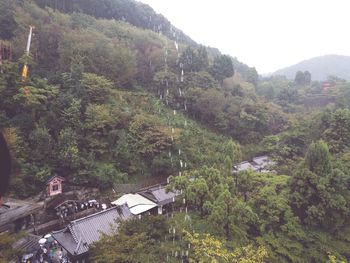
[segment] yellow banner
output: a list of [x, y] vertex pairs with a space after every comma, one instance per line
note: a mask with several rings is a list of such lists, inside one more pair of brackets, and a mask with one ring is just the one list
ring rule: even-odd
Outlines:
[[28, 66], [26, 65], [24, 65], [22, 73], [22, 77], [25, 78], [27, 78], [28, 72]]

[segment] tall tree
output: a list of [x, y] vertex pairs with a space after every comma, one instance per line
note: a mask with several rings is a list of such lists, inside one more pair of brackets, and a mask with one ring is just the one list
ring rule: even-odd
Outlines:
[[207, 199], [209, 192], [209, 188], [205, 179], [201, 177], [199, 177], [192, 181], [188, 186], [186, 190], [186, 194], [188, 198], [188, 202], [191, 204], [195, 205], [200, 211], [202, 218], [204, 215], [204, 204]]
[[18, 25], [15, 18], [14, 13], [15, 13], [14, 2], [10, 0], [4, 0], [0, 2], [0, 24], [3, 25], [0, 29], [0, 39], [10, 39], [14, 36], [14, 32]]
[[319, 141], [317, 142], [312, 142], [308, 148], [307, 153], [306, 151], [305, 161], [306, 167], [312, 172], [320, 176], [324, 176], [329, 174], [331, 171], [331, 166], [330, 155], [329, 151], [328, 146], [324, 141]]
[[233, 165], [241, 161], [242, 155], [240, 147], [240, 145], [236, 143], [235, 143], [231, 138], [225, 146], [224, 149], [224, 155], [230, 158]]
[[0, 183], [1, 181], [0, 188], [0, 205], [2, 205], [2, 197], [7, 191], [8, 186], [10, 181], [11, 171], [11, 158], [8, 146], [2, 133], [0, 133], [0, 162], [1, 166], [0, 173]]
[[46, 127], [38, 127], [30, 133], [29, 138], [29, 145], [31, 152], [29, 158], [42, 165], [46, 164], [51, 158], [51, 153], [53, 146], [52, 139]]
[[197, 69], [195, 65], [197, 59], [197, 55], [195, 51], [195, 49], [190, 46], [188, 46], [183, 52], [181, 55], [179, 62], [182, 64], [182, 67], [185, 72], [188, 72], [197, 71]]
[[338, 169], [332, 169], [328, 148], [326, 142], [320, 141], [310, 145], [306, 154], [304, 163], [301, 163], [294, 173], [290, 181], [290, 193], [291, 203], [296, 213], [303, 222], [309, 225], [322, 227], [330, 231], [335, 231], [344, 224], [344, 220], [348, 217], [350, 212], [349, 207], [349, 191], [343, 187], [349, 182], [349, 175]]
[[189, 243], [192, 249], [189, 255], [189, 263], [212, 263], [216, 262], [247, 263], [261, 263], [266, 262], [268, 254], [264, 247], [255, 248], [251, 246], [241, 247], [243, 248], [237, 248], [233, 251], [229, 251], [221, 240], [217, 239], [209, 234], [203, 235], [196, 233], [190, 233], [185, 230], [184, 235], [185, 240]]
[[304, 73], [305, 83], [304, 84], [306, 85], [310, 85], [311, 83], [311, 73], [309, 71], [305, 71]]
[[208, 54], [206, 47], [205, 47], [201, 45], [197, 50], [197, 55], [195, 63], [197, 71], [205, 71], [207, 70], [209, 65]]
[[295, 76], [295, 80], [294, 80], [297, 85], [304, 85], [305, 83], [305, 75], [302, 71], [298, 71]]
[[350, 109], [337, 109], [332, 115], [331, 113], [331, 118], [329, 122], [329, 126], [324, 132], [322, 137], [326, 139], [330, 146], [331, 151], [335, 153], [347, 151], [350, 147]]
[[169, 228], [165, 217], [161, 217], [149, 216], [150, 217], [145, 217], [141, 220], [135, 218], [127, 221], [119, 222], [119, 227], [113, 226], [113, 231], [111, 235], [103, 235], [101, 239], [92, 245], [90, 258], [91, 262], [98, 263], [106, 262], [107, 263], [113, 263], [117, 262], [124, 263], [160, 262], [162, 262], [166, 259], [164, 246], [159, 242], [163, 241]]
[[247, 234], [248, 224], [252, 222], [257, 219], [256, 215], [249, 206], [237, 198], [233, 197], [231, 193], [226, 189], [221, 192], [221, 193], [215, 201], [210, 204], [207, 204], [207, 206], [209, 213], [208, 219], [221, 234], [224, 234], [227, 239], [230, 240], [234, 239], [238, 241], [247, 238]]
[[[60, 133], [58, 138], [57, 153], [57, 161], [58, 161], [57, 165], [60, 170], [63, 168], [70, 170], [76, 169], [79, 165], [79, 150], [77, 140], [77, 134], [70, 128], [64, 128]], [[63, 172], [67, 172], [67, 170], [63, 170]]]
[[216, 80], [220, 81], [221, 85], [222, 84], [224, 79], [230, 77], [234, 75], [234, 70], [232, 60], [230, 56], [226, 55], [220, 55], [215, 58], [213, 64], [211, 68], [211, 73]]

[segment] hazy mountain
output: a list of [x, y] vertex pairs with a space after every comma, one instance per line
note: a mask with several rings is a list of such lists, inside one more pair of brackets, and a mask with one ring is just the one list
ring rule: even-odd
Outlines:
[[335, 75], [341, 78], [345, 79], [349, 81], [350, 79], [350, 56], [334, 55], [324, 55], [326, 56], [321, 56], [309, 59], [301, 62], [292, 66], [284, 68], [272, 73], [272, 75], [284, 75], [290, 79], [294, 79], [296, 72], [300, 70], [304, 71], [308, 70], [312, 76], [312, 80], [325, 80], [330, 75]]

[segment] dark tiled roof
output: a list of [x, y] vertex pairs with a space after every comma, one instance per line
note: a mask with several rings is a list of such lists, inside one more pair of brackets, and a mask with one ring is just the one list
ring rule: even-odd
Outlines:
[[117, 224], [119, 220], [124, 220], [128, 219], [132, 216], [127, 206], [125, 205], [111, 208], [71, 222], [68, 227], [62, 230], [58, 231], [52, 233], [52, 235], [69, 253], [73, 255], [77, 255], [82, 254], [88, 251], [88, 246], [100, 239], [102, 233], [108, 234], [112, 233], [112, 226]]
[[77, 244], [74, 239], [71, 233], [70, 232], [69, 228], [66, 228], [61, 230], [53, 232], [52, 235], [55, 240], [66, 250], [72, 255], [74, 255], [77, 247]]
[[160, 186], [155, 186], [144, 190], [138, 193], [141, 195], [145, 197], [158, 204], [159, 205], [163, 205], [167, 204], [172, 203], [175, 197], [179, 195], [178, 193], [170, 191], [168, 193], [166, 190], [166, 186], [158, 185]]

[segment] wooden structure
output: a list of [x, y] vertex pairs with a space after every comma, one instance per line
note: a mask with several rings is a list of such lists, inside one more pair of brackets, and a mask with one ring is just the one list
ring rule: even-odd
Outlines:
[[35, 233], [36, 215], [42, 210], [44, 205], [43, 202], [36, 203], [18, 200], [12, 199], [10, 200], [8, 199], [3, 206], [0, 207], [0, 233], [7, 231], [16, 232], [27, 229], [33, 227]]
[[48, 196], [52, 196], [60, 194], [63, 192], [63, 183], [65, 180], [64, 178], [57, 175], [55, 175], [49, 179], [46, 184], [47, 186], [47, 194]]

